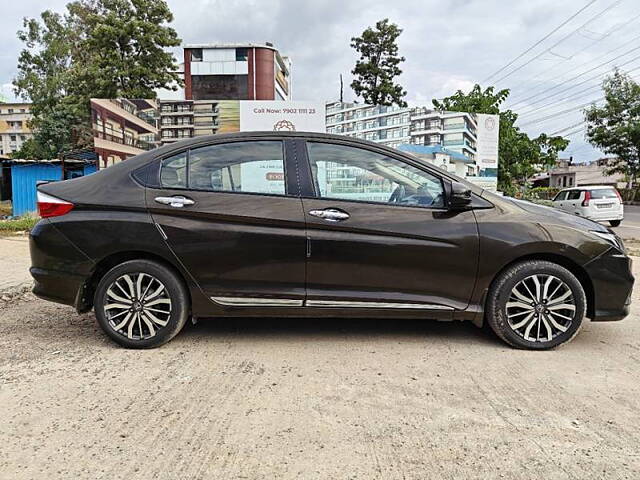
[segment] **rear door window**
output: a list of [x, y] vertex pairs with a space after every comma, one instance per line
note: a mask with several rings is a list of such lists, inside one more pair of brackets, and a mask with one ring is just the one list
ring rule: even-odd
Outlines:
[[160, 182], [162, 187], [206, 191], [239, 192], [285, 195], [286, 191], [283, 145], [282, 141], [248, 141], [211, 145], [192, 149], [163, 160], [161, 169]]
[[578, 190], [571, 190], [573, 191], [569, 191], [567, 199], [570, 200], [576, 200], [580, 199], [582, 191]]

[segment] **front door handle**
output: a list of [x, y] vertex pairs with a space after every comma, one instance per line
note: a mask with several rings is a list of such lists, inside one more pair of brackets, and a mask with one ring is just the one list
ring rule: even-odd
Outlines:
[[349, 214], [343, 211], [336, 209], [328, 208], [330, 209], [317, 210], [313, 210], [309, 211], [309, 215], [317, 217], [327, 221], [333, 222], [337, 222], [346, 220], [350, 218]]
[[156, 197], [155, 202], [166, 205], [176, 208], [181, 208], [181, 207], [193, 205], [195, 202], [192, 200], [183, 196], [172, 196], [170, 197]]

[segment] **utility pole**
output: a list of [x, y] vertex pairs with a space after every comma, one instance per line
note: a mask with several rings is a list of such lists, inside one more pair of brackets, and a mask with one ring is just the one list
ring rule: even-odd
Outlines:
[[340, 102], [343, 103], [343, 77], [341, 73], [340, 76]]

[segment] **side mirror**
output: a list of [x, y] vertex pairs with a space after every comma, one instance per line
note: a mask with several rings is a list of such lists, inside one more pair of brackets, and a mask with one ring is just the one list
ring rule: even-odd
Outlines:
[[457, 210], [467, 208], [470, 204], [472, 200], [471, 190], [463, 184], [452, 180], [449, 196], [449, 208], [453, 210]]

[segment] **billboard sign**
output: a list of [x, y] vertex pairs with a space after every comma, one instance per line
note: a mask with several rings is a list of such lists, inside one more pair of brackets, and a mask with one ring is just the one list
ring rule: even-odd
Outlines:
[[495, 191], [497, 187], [498, 161], [499, 123], [500, 119], [499, 115], [481, 114], [477, 114], [477, 125], [476, 136], [477, 136], [475, 161], [478, 167], [478, 175], [468, 179], [480, 186]]
[[325, 122], [324, 103], [311, 101], [240, 101], [240, 131], [300, 131], [325, 132]]

